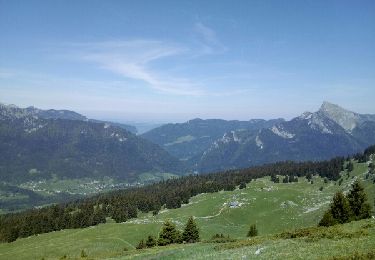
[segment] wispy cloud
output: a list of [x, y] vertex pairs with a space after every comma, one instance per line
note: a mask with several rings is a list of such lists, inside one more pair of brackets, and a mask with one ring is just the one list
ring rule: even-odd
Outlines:
[[193, 82], [189, 79], [181, 77], [177, 77], [172, 75], [164, 75], [153, 66], [153, 62], [161, 62], [165, 59], [178, 56], [186, 53], [189, 49], [180, 45], [151, 40], [131, 40], [129, 41], [115, 41], [107, 42], [85, 43], [74, 44], [79, 54], [79, 58], [84, 61], [94, 62], [102, 68], [131, 79], [140, 80], [146, 83], [155, 90], [176, 95], [190, 95], [192, 96], [203, 95], [204, 93], [200, 84]]

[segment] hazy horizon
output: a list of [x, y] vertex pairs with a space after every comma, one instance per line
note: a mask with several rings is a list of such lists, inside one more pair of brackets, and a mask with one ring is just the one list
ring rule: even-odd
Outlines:
[[375, 94], [375, 1], [352, 2], [336, 1], [238, 1], [234, 3], [229, 1], [72, 1], [68, 2], [26, 1], [22, 2], [0, 0], [0, 101], [23, 107], [31, 105], [43, 109], [69, 109], [83, 114], [90, 118], [107, 119], [124, 122], [182, 122], [195, 118], [215, 118], [238, 120], [282, 118], [289, 119], [299, 115], [305, 111], [316, 111], [325, 100], [359, 113], [375, 113], [373, 101]]

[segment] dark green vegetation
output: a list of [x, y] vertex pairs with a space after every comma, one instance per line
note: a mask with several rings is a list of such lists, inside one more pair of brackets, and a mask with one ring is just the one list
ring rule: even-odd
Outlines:
[[208, 172], [239, 168], [286, 160], [300, 161], [315, 160], [325, 160], [337, 156], [344, 156], [358, 152], [375, 143], [375, 115], [364, 115], [351, 112], [325, 101], [318, 112], [312, 113], [307, 112], [289, 121], [278, 120], [272, 121], [249, 121], [245, 123], [229, 121], [220, 122], [220, 120], [192, 120], [182, 124], [171, 124], [160, 127], [144, 134], [144, 137], [160, 145], [178, 158], [186, 160], [189, 167], [199, 172]]

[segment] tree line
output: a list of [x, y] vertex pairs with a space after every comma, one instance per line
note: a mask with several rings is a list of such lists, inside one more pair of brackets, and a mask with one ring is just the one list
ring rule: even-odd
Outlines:
[[129, 219], [137, 217], [138, 212], [151, 212], [155, 215], [164, 207], [169, 209], [178, 208], [183, 204], [188, 203], [190, 198], [201, 193], [211, 193], [223, 190], [229, 191], [233, 190], [238, 186], [248, 183], [255, 179], [267, 176], [274, 178], [278, 176], [289, 176], [287, 181], [304, 176], [310, 179], [312, 175], [317, 175], [330, 180], [338, 180], [343, 169], [344, 157], [338, 157], [330, 160], [317, 162], [295, 162], [289, 161], [281, 162], [243, 169], [200, 175], [191, 175], [167, 180], [141, 187], [109, 192], [78, 200], [67, 203], [50, 206], [39, 209], [34, 209], [0, 216], [0, 241], [11, 242], [20, 237], [25, 237], [37, 234], [70, 228], [80, 228], [97, 225], [106, 221], [106, 217], [110, 217], [117, 222], [124, 222]]

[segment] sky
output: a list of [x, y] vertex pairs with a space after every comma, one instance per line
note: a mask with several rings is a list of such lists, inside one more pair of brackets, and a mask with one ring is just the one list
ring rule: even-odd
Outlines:
[[69, 109], [82, 113], [91, 118], [144, 122], [181, 122], [194, 118], [216, 118], [246, 120], [254, 118], [292, 118], [306, 111], [317, 111], [323, 101], [329, 101], [356, 112], [375, 114], [375, 1], [320, 1], [316, 0], [280, 1], [262, 0], [228, 1], [224, 0], [138, 1], [53, 0], [38, 1], [0, 0], [0, 102], [24, 107], [33, 105], [40, 108]]

